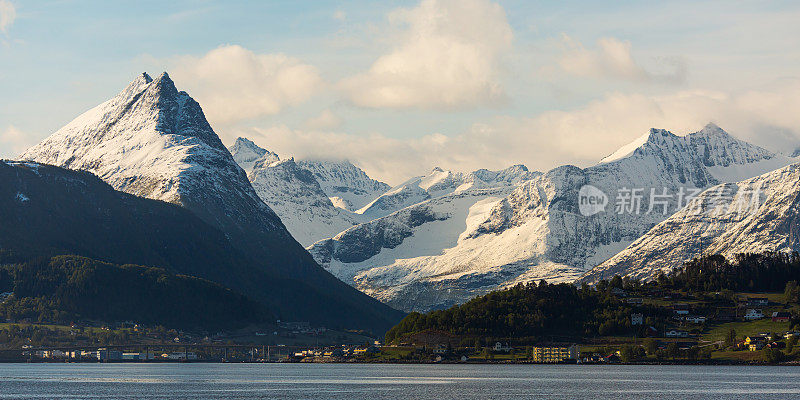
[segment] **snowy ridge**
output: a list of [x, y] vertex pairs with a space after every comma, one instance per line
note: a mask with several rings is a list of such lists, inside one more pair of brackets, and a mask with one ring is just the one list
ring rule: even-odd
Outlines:
[[329, 237], [360, 222], [350, 212], [334, 206], [311, 172], [299, 166], [293, 159], [271, 162], [272, 157], [268, 156], [256, 161], [249, 175], [249, 179], [258, 194], [279, 216], [295, 239], [306, 247], [323, 237]]
[[[404, 301], [411, 301], [419, 291], [411, 290], [410, 296], [393, 296], [374, 286], [371, 277], [377, 275], [382, 267], [391, 266], [399, 269], [388, 271], [393, 282], [406, 287], [417, 280], [438, 272], [429, 270], [419, 273], [412, 273], [407, 266], [426, 259], [434, 270], [439, 267], [440, 255], [448, 249], [457, 246], [477, 224], [483, 221], [482, 215], [489, 211], [490, 206], [514, 190], [517, 185], [540, 174], [518, 165], [499, 171], [478, 170], [468, 174], [448, 172], [436, 167], [428, 176], [416, 178], [391, 190], [379, 198], [388, 206], [391, 199], [407, 200], [402, 194], [417, 190], [423, 200], [387, 215], [353, 227], [330, 239], [319, 241], [308, 248], [314, 258], [336, 276], [377, 298], [405, 308]], [[381, 285], [388, 284], [389, 277], [381, 276]], [[450, 264], [440, 267], [446, 271]]]
[[438, 167], [434, 168], [428, 175], [415, 177], [389, 190], [356, 212], [369, 220], [385, 216], [403, 208], [434, 198], [471, 188], [488, 188], [500, 186], [512, 186], [536, 176], [538, 172], [530, 173], [525, 166], [515, 165], [500, 171], [490, 171], [483, 169], [466, 174], [457, 172], [446, 171]]
[[[458, 215], [460, 226], [444, 228], [445, 220], [426, 221], [416, 227], [406, 224], [398, 212], [346, 231], [330, 240], [317, 243], [309, 249], [318, 261], [336, 275], [375, 297], [407, 311], [448, 307], [489, 291], [527, 281], [543, 279], [554, 282], [571, 281], [618, 253], [678, 209], [678, 199], [674, 198], [646, 213], [650, 206], [648, 196], [651, 188], [674, 194], [682, 190], [702, 189], [732, 178], [740, 180], [789, 164], [791, 160], [734, 138], [710, 123], [701, 131], [681, 137], [664, 130], [652, 129], [635, 149], [626, 148], [596, 166], [584, 169], [571, 166], [558, 167], [545, 174], [505, 186], [506, 190], [448, 210], [449, 215]], [[467, 179], [453, 179], [454, 174], [435, 169], [429, 176], [414, 179], [389, 191], [368, 208], [390, 199], [419, 203], [405, 210], [426, 207], [431, 187], [454, 196], [476, 189], [459, 189]], [[606, 194], [610, 203], [603, 212], [590, 216], [581, 215], [578, 205], [578, 192], [585, 185], [592, 185]], [[616, 193], [625, 188], [642, 188], [641, 214], [615, 213], [614, 206]], [[386, 233], [404, 232], [402, 244], [379, 248], [368, 243]], [[413, 249], [419, 246], [438, 249], [421, 254]], [[477, 179], [468, 187], [479, 186], [487, 179]]]
[[256, 161], [264, 158], [268, 160], [268, 163], [279, 160], [278, 155], [260, 147], [250, 140], [245, 138], [239, 137], [232, 146], [229, 147], [229, 150], [232, 155], [234, 160], [241, 166], [244, 171], [249, 173]]
[[291, 239], [274, 212], [259, 198], [246, 177], [206, 120], [200, 106], [187, 93], [178, 91], [168, 74], [164, 73], [153, 81], [147, 74], [141, 74], [115, 97], [86, 112], [22, 155], [21, 159], [45, 163], [76, 170], [86, 170], [96, 175], [116, 189], [139, 196], [179, 204], [189, 209], [210, 224], [223, 230], [234, 241], [250, 249], [257, 242]]
[[304, 246], [308, 246], [319, 240], [330, 237], [356, 224], [364, 221], [364, 217], [349, 211], [356, 205], [363, 204], [384, 192], [388, 185], [372, 179], [362, 170], [345, 160], [338, 161], [326, 160], [280, 160], [278, 155], [262, 148], [246, 138], [238, 138], [230, 149], [234, 158], [245, 171], [258, 196], [276, 212], [294, 238]]
[[662, 271], [667, 272], [686, 261], [703, 254], [721, 254], [729, 258], [738, 253], [758, 253], [766, 251], [796, 251], [800, 249], [800, 164], [794, 164], [763, 175], [736, 183], [721, 184], [707, 189], [698, 198], [697, 203], [688, 205], [649, 231], [624, 250], [584, 275], [581, 280], [592, 282], [618, 274], [643, 279], [653, 279]]
[[304, 159], [297, 162], [300, 167], [311, 172], [322, 189], [337, 207], [353, 212], [385, 192], [390, 188], [387, 184], [371, 178], [362, 170], [346, 160], [330, 160]]

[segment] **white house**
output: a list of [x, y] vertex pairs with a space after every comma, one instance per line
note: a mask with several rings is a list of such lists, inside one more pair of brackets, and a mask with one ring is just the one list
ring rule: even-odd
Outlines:
[[642, 325], [644, 320], [643, 314], [641, 313], [632, 313], [631, 316], [631, 325], [635, 326], [638, 325]]
[[689, 305], [687, 304], [676, 304], [673, 306], [673, 310], [676, 315], [688, 315], [689, 313]]
[[494, 351], [499, 352], [509, 352], [513, 349], [506, 343], [504, 344], [500, 342], [496, 342], [494, 347]]
[[744, 319], [749, 320], [755, 320], [764, 318], [764, 314], [759, 310], [753, 309], [748, 309], [745, 315], [744, 314]]
[[678, 337], [683, 338], [688, 337], [689, 333], [685, 331], [671, 330], [665, 333], [666, 338], [667, 337]]
[[697, 324], [701, 324], [706, 322], [706, 317], [704, 316], [687, 316], [685, 319], [686, 322]]

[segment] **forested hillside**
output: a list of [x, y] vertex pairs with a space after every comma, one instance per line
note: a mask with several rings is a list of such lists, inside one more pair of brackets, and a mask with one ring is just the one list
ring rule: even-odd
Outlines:
[[13, 320], [28, 319], [35, 321], [67, 323], [86, 320], [108, 322], [130, 321], [152, 325], [160, 325], [172, 328], [213, 330], [237, 328], [274, 319], [264, 307], [242, 295], [209, 281], [189, 276], [174, 274], [160, 268], [131, 265], [118, 265], [77, 256], [58, 256], [51, 258], [42, 258], [20, 264], [7, 264], [0, 268], [0, 291], [13, 291], [14, 295], [0, 306], [0, 317]]
[[[603, 280], [591, 287], [584, 283], [579, 287], [567, 284], [532, 283], [490, 293], [449, 309], [425, 313], [412, 313], [386, 334], [386, 342], [399, 341], [411, 334], [431, 329], [449, 332], [465, 338], [514, 338], [524, 342], [551, 340], [577, 341], [584, 337], [604, 336], [621, 334], [642, 336], [646, 325], [655, 326], [660, 331], [676, 321], [671, 320], [672, 310], [668, 303], [662, 304], [655, 293], [666, 295], [670, 302], [675, 300], [708, 299], [723, 307], [735, 306], [734, 292], [784, 292], [788, 303], [797, 303], [800, 299], [800, 255], [780, 253], [738, 254], [732, 262], [718, 255], [710, 255], [695, 259], [672, 271], [648, 282], [616, 276], [609, 281]], [[644, 325], [631, 326], [630, 314], [637, 311], [648, 317]], [[624, 295], [652, 297], [645, 304], [628, 302]], [[701, 312], [713, 313], [712, 308]]]

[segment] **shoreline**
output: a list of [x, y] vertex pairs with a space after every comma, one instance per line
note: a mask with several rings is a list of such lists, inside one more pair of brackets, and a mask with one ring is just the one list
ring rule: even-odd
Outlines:
[[89, 360], [83, 361], [53, 360], [0, 360], [0, 364], [128, 364], [330, 364], [345, 365], [349, 364], [366, 365], [495, 365], [561, 365], [594, 366], [600, 365], [607, 366], [618, 366], [631, 365], [641, 366], [648, 365], [652, 366], [669, 365], [700, 366], [800, 366], [800, 361], [792, 361], [777, 363], [753, 362], [738, 362], [729, 360], [688, 362], [678, 360], [674, 361], [614, 363], [546, 363], [499, 361], [494, 362], [488, 361], [468, 361], [410, 362], [394, 361], [390, 362], [382, 361], [253, 361], [225, 361], [203, 360], [161, 360], [139, 361], [116, 360], [110, 361], [93, 361]]

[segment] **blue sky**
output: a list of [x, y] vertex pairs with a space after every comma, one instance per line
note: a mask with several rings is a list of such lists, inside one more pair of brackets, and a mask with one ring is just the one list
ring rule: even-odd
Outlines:
[[800, 146], [800, 71], [800, 3], [723, 1], [711, 2], [573, 2], [472, 0], [263, 2], [169, 1], [42, 1], [0, 0], [0, 156], [12, 157], [61, 127], [79, 114], [114, 95], [141, 71], [156, 75], [167, 69], [180, 89], [186, 90], [200, 102], [218, 134], [227, 142], [244, 135], [283, 156], [347, 158], [390, 184], [438, 165], [450, 169], [502, 168], [519, 162], [542, 171], [567, 162], [586, 167], [655, 126], [686, 134], [713, 120], [734, 135], [780, 152]]

